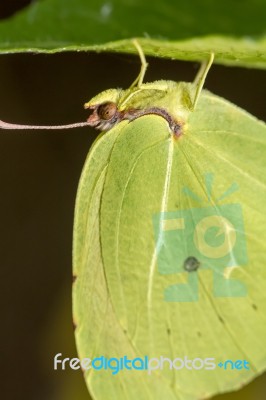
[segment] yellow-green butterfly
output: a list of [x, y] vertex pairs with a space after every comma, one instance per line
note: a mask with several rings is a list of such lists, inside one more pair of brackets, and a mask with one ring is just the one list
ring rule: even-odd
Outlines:
[[[266, 194], [266, 126], [244, 111], [217, 96], [201, 89], [212, 60], [203, 65], [194, 83], [164, 81], [142, 84], [146, 63], [140, 48], [142, 62], [141, 74], [128, 90], [111, 89], [99, 94], [84, 106], [94, 110], [88, 121], [91, 125], [106, 131], [97, 139], [89, 153], [80, 181], [76, 204], [74, 235], [74, 272], [76, 279], [73, 290], [75, 333], [80, 358], [98, 358], [94, 366], [85, 371], [85, 378], [93, 399], [185, 399], [197, 399], [209, 397], [216, 393], [237, 389], [264, 369], [266, 365], [266, 304], [265, 233], [266, 219], [264, 209]], [[121, 360], [126, 356], [132, 362], [130, 371]], [[150, 374], [145, 368], [145, 356], [149, 358]]]
[[187, 400], [207, 398], [217, 393], [238, 389], [266, 368], [266, 254], [265, 216], [266, 182], [266, 129], [263, 123], [229, 102], [201, 88], [213, 59], [203, 64], [193, 83], [162, 81], [142, 84], [147, 64], [141, 49], [135, 41], [142, 61], [141, 73], [128, 90], [109, 89], [95, 97], [84, 105], [93, 111], [88, 120], [88, 124], [104, 131], [96, 140], [89, 153], [80, 179], [75, 212], [73, 265], [74, 269], [73, 308], [77, 346], [80, 359], [88, 358], [84, 374], [91, 396], [97, 400], [130, 399], [157, 400]]

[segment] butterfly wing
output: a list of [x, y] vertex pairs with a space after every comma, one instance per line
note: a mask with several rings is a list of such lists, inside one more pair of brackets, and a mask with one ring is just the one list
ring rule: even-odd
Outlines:
[[[93, 147], [85, 164], [78, 191], [74, 235], [74, 273], [77, 277], [73, 288], [74, 316], [79, 358], [110, 357], [131, 359], [149, 357], [151, 371], [141, 370], [141, 360], [135, 362], [139, 369], [120, 370], [113, 359], [113, 369], [91, 370], [85, 372], [86, 381], [94, 399], [132, 398], [149, 399], [198, 399], [238, 388], [265, 369], [266, 357], [263, 341], [266, 333], [265, 308], [265, 217], [263, 213], [263, 202], [265, 198], [265, 176], [266, 134], [264, 125], [243, 111], [216, 96], [203, 91], [197, 107], [188, 120], [182, 137], [176, 140], [169, 131], [167, 122], [159, 116], [148, 115], [129, 123], [122, 123], [101, 137]], [[190, 256], [199, 262], [198, 270], [189, 272], [183, 267]], [[232, 369], [229, 361], [224, 368], [225, 360], [242, 361], [241, 368]], [[176, 360], [171, 368], [169, 360]]]

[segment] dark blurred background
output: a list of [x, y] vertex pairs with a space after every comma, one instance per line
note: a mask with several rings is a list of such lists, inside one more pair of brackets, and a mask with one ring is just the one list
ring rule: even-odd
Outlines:
[[[81, 373], [76, 371], [53, 371], [53, 356], [59, 352], [68, 357], [76, 357], [71, 314], [71, 255], [74, 203], [79, 178], [86, 155], [97, 133], [89, 128], [66, 131], [50, 131], [26, 132], [0, 131], [0, 183], [1, 187], [0, 206], [1, 231], [0, 235], [1, 283], [0, 291], [1, 317], [0, 358], [3, 363], [0, 371], [1, 381], [0, 397], [6, 400], [84, 400], [89, 398]], [[0, 119], [14, 123], [48, 125], [53, 124], [63, 124], [85, 120], [87, 115], [83, 103], [102, 90], [112, 87], [128, 87], [136, 77], [140, 67], [138, 57], [112, 54], [76, 53], [49, 55], [23, 54], [9, 55], [0, 55]], [[207, 78], [206, 88], [242, 107], [261, 119], [265, 119], [266, 71], [258, 70], [213, 66]], [[199, 64], [149, 58], [149, 68], [145, 80], [167, 79], [191, 81], [196, 73]], [[214, 398], [218, 400], [264, 400], [266, 390], [266, 376], [261, 376], [240, 391]], [[7, 17], [30, 1], [13, 0], [0, 4], [0, 17]]]
[[9, 17], [17, 12], [23, 8], [31, 3], [32, 3], [36, 0], [1, 0], [0, 5], [0, 19], [3, 19]]

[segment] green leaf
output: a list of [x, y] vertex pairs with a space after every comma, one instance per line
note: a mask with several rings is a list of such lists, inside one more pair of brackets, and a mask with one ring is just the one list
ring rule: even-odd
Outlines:
[[[94, 400], [109, 399], [195, 400], [234, 390], [253, 379], [266, 368], [265, 338], [266, 334], [266, 247], [266, 219], [264, 208], [266, 193], [266, 125], [227, 101], [206, 91], [201, 92], [195, 109], [193, 84], [158, 81], [121, 92], [117, 89], [118, 113], [113, 121], [128, 110], [132, 117], [132, 106], [145, 111], [145, 102], [154, 102], [154, 114], [164, 102], [164, 108], [180, 125], [180, 132], [174, 134], [169, 128], [169, 121], [158, 115], [144, 115], [130, 122], [123, 120], [98, 138], [90, 151], [82, 173], [76, 202], [73, 259], [75, 282], [73, 288], [73, 309], [79, 357], [134, 358], [178, 359], [175, 368], [170, 369], [168, 359], [160, 369], [157, 360], [152, 361], [158, 367], [149, 374], [147, 370], [118, 370], [113, 361], [112, 368], [84, 371], [87, 384]], [[97, 107], [114, 99], [114, 89], [98, 95], [87, 104], [95, 109], [91, 121], [103, 117]], [[215, 368], [208, 369], [210, 358], [215, 360]], [[184, 367], [186, 358], [192, 360], [188, 368]], [[231, 368], [239, 360], [237, 367]]]
[[136, 0], [132, 1], [120, 0], [105, 1], [91, 0], [44, 0], [32, 4], [29, 8], [9, 20], [0, 23], [0, 53], [33, 51], [38, 52], [54, 52], [72, 50], [110, 51], [127, 52], [136, 52], [129, 38], [138, 37], [145, 54], [163, 57], [188, 60], [201, 60], [213, 50], [216, 55], [215, 62], [225, 64], [265, 68], [266, 60], [265, 17], [266, 6], [264, 1], [257, 0], [252, 3], [248, 0], [237, 3], [226, 0], [219, 2], [204, 0], [200, 2], [194, 0], [189, 2], [166, 0]]

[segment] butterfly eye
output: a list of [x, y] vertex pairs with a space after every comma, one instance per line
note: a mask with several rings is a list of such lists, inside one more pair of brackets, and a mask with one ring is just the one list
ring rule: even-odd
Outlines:
[[117, 110], [117, 107], [115, 103], [111, 102], [107, 103], [105, 103], [99, 106], [97, 112], [97, 113], [100, 118], [100, 119], [107, 120], [111, 119], [115, 114]]

